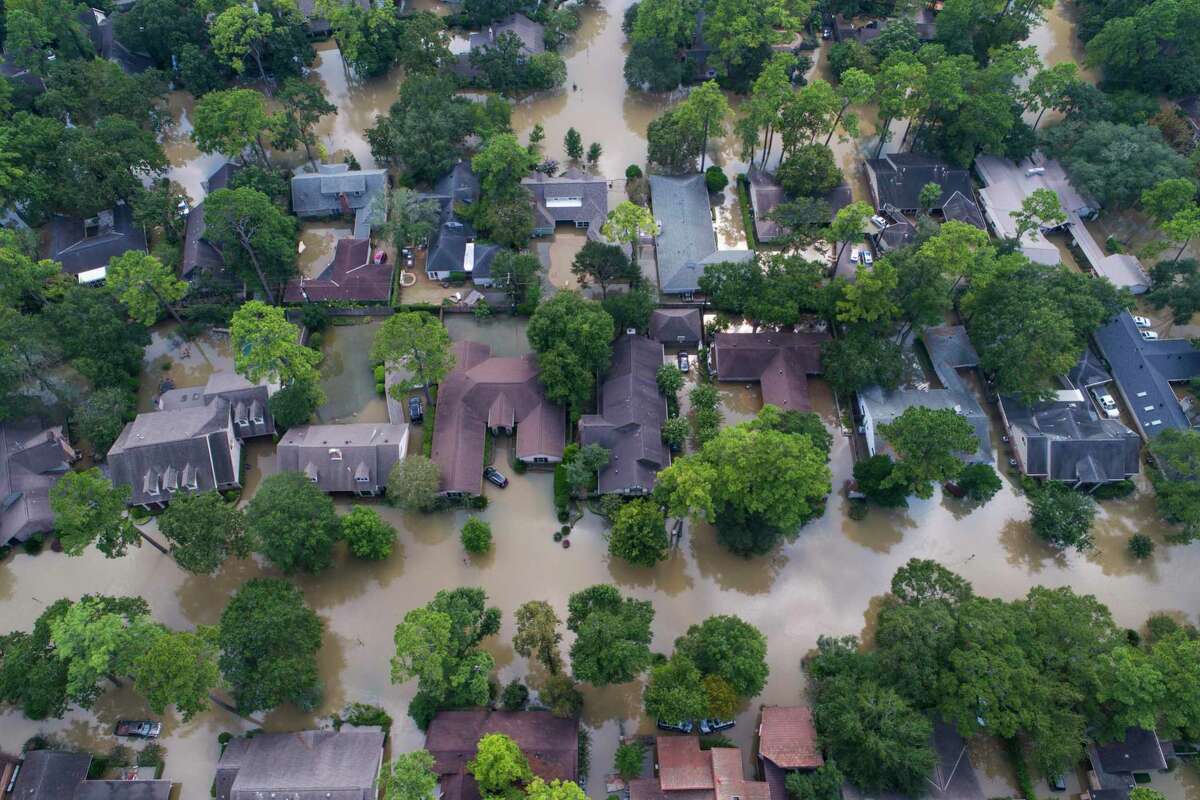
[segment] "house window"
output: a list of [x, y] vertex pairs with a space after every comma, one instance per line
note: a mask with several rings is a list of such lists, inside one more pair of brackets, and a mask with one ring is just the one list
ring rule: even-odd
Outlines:
[[342, 453], [340, 449], [334, 448], [330, 448], [328, 452], [329, 457], [331, 461], [342, 461]]
[[244, 418], [236, 420], [239, 427], [247, 427], [250, 421]]
[[370, 480], [368, 476], [359, 476], [355, 478], [357, 483], [363, 484], [367, 484]]

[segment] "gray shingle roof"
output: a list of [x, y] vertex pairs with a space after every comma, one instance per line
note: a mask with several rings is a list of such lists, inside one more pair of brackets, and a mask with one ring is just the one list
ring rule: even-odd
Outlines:
[[253, 383], [232, 371], [213, 372], [204, 387], [177, 388], [166, 391], [158, 399], [158, 408], [163, 411], [202, 407], [219, 398], [226, 399], [233, 409], [234, 430], [239, 440], [274, 434], [276, 429], [274, 420], [269, 408], [269, 399], [277, 387], [266, 382]]
[[1097, 346], [1111, 367], [1114, 380], [1142, 435], [1150, 438], [1169, 428], [1187, 429], [1189, 421], [1171, 387], [1169, 382], [1186, 380], [1200, 375], [1200, 353], [1186, 340], [1145, 341], [1129, 313], [1123, 312], [1097, 330], [1094, 335]]
[[382, 762], [384, 735], [378, 728], [356, 728], [344, 726], [340, 731], [314, 730], [291, 733], [262, 733], [252, 738], [238, 737], [229, 742], [218, 763], [217, 780], [217, 800], [266, 800], [278, 796], [283, 800], [372, 800], [376, 794], [374, 786]]
[[1136, 772], [1145, 772], [1168, 769], [1160, 740], [1155, 732], [1133, 727], [1129, 727], [1123, 740], [1102, 745], [1093, 745], [1089, 750], [1089, 755], [1094, 767], [1098, 767], [1100, 771], [1113, 775]]
[[380, 223], [386, 211], [386, 197], [388, 190], [386, 169], [349, 171], [347, 164], [320, 164], [316, 172], [305, 170], [294, 175], [291, 184], [293, 211], [300, 217], [338, 216], [344, 213], [352, 213], [355, 218], [353, 238], [360, 239], [369, 238], [372, 225]]
[[86, 777], [91, 756], [85, 753], [73, 753], [44, 750], [25, 752], [24, 761], [16, 782], [12, 796], [13, 800], [63, 800], [71, 797], [75, 789]]
[[807, 378], [821, 372], [820, 350], [823, 343], [831, 337], [826, 333], [805, 333], [769, 331], [754, 333], [717, 333], [713, 341], [713, 362], [718, 381], [756, 381], [761, 383], [764, 404], [774, 405], [782, 410], [807, 411], [811, 409]]
[[79, 784], [71, 800], [169, 800], [173, 783], [167, 780], [137, 779], [139, 780], [86, 780]]
[[146, 251], [147, 247], [144, 232], [134, 222], [131, 208], [125, 204], [119, 204], [109, 211], [101, 212], [92, 226], [88, 226], [84, 219], [59, 216], [54, 217], [49, 224], [49, 245], [45, 255], [61, 264], [64, 272], [74, 275], [108, 266], [110, 259], [131, 250]]
[[[181, 276], [185, 279], [191, 279], [196, 269], [221, 269], [224, 265], [223, 259], [218, 249], [205, 239], [206, 226], [204, 204], [201, 200], [189, 213], [186, 222], [181, 262]], [[210, 194], [220, 189], [227, 188], [231, 179], [240, 167], [232, 163], [226, 163], [217, 169], [206, 181], [206, 191]]]
[[408, 425], [383, 423], [351, 423], [324, 425], [306, 425], [290, 429], [280, 441], [277, 450], [277, 461], [280, 471], [304, 472], [311, 480], [315, 474], [317, 485], [325, 492], [377, 492], [385, 487], [391, 468], [407, 453]]
[[719, 250], [713, 224], [707, 189], [703, 174], [684, 176], [650, 175], [651, 198], [655, 218], [662, 229], [655, 239], [660, 291], [670, 294], [697, 292], [699, 279], [706, 265], [731, 261], [746, 261], [753, 258], [753, 252], [748, 250], [734, 251]]
[[702, 332], [702, 323], [699, 309], [659, 308], [652, 311], [649, 327], [649, 337], [665, 344], [699, 344]]
[[601, 414], [583, 416], [579, 422], [581, 445], [598, 444], [611, 451], [609, 463], [599, 471], [598, 488], [601, 493], [647, 493], [653, 488], [657, 472], [671, 464], [669, 450], [662, 442], [661, 429], [666, 417], [666, 401], [657, 387], [657, 370], [664, 364], [664, 349], [662, 343], [640, 336], [623, 335], [614, 343], [611, 367], [601, 388]]
[[49, 490], [68, 469], [68, 461], [74, 457], [61, 427], [46, 428], [34, 419], [0, 423], [0, 544], [14, 540], [24, 541], [34, 534], [52, 530], [54, 517], [49, 504]]
[[866, 160], [866, 166], [876, 208], [881, 208], [886, 204], [891, 205], [904, 212], [915, 212], [921, 208], [919, 197], [922, 188], [929, 183], [937, 183], [943, 190], [933, 207], [936, 211], [941, 210], [957, 192], [967, 198], [974, 197], [968, 170], [951, 167], [933, 156], [909, 152], [884, 155], [882, 158]]
[[430, 272], [447, 272], [464, 271], [468, 244], [474, 243], [472, 279], [489, 279], [491, 266], [500, 248], [495, 245], [476, 241], [476, 234], [472, 224], [455, 213], [455, 203], [466, 205], [476, 202], [479, 195], [479, 183], [468, 161], [460, 161], [436, 183], [433, 191], [421, 197], [438, 201], [440, 208], [438, 229], [428, 249], [425, 268]]
[[1027, 406], [1014, 397], [1000, 397], [1000, 404], [1018, 452], [1027, 452], [1025, 467], [1026, 474], [1064, 482], [1095, 484], [1123, 480], [1137, 473], [1139, 469], [1141, 439], [1116, 419], [1100, 419], [1092, 409], [1090, 403], [1079, 393], [1076, 399], [1055, 400]]
[[556, 224], [565, 222], [579, 225], [586, 224], [592, 237], [597, 237], [608, 212], [608, 181], [605, 177], [589, 175], [577, 169], [569, 169], [560, 176], [549, 177], [539, 172], [522, 180], [522, 184], [531, 194], [535, 209], [535, 228], [539, 230], [552, 229]]
[[474, 50], [490, 47], [505, 33], [512, 34], [519, 39], [526, 54], [534, 54], [544, 52], [544, 27], [522, 14], [517, 13], [491, 25], [482, 31], [469, 34], [469, 49]]

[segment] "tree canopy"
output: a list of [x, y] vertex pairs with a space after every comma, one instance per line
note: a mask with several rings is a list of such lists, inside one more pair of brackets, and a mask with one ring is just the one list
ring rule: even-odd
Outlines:
[[332, 565], [332, 546], [341, 536], [341, 527], [331, 499], [302, 472], [282, 472], [266, 477], [245, 509], [246, 528], [254, 543], [254, 547], [286, 574], [297, 572], [316, 573]]
[[529, 322], [526, 335], [538, 359], [539, 377], [549, 400], [567, 406], [573, 419], [578, 419], [591, 399], [597, 374], [603, 374], [609, 364], [614, 333], [612, 317], [597, 303], [586, 300], [577, 292], [559, 291], [554, 297], [538, 306]]
[[652, 658], [649, 648], [654, 611], [651, 603], [622, 597], [617, 589], [611, 585], [599, 584], [572, 594], [569, 599], [567, 626], [577, 637], [570, 650], [572, 670], [577, 678], [597, 686], [629, 682], [648, 667]]

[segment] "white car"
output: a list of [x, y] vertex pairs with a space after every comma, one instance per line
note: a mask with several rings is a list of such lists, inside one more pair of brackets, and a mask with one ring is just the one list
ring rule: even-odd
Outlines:
[[1144, 316], [1133, 315], [1132, 318], [1138, 328], [1148, 328], [1152, 327], [1152, 321], [1148, 318]]
[[855, 249], [852, 249], [849, 256], [849, 261], [854, 264], [859, 264], [859, 251]]
[[861, 254], [862, 263], [867, 266], [871, 266], [873, 263], [873, 256], [869, 250], [863, 250]]
[[888, 227], [888, 223], [886, 219], [880, 215], [873, 215], [871, 218], [871, 222], [877, 227], [882, 230]]
[[1152, 330], [1148, 330], [1142, 329], [1141, 334], [1143, 339], [1149, 341], [1159, 340], [1159, 334]]
[[1105, 390], [1101, 388], [1093, 388], [1092, 393], [1096, 401], [1104, 415], [1109, 418], [1117, 418], [1121, 415], [1114, 398]]

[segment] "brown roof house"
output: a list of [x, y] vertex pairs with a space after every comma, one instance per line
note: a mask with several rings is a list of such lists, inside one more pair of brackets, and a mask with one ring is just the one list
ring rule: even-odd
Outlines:
[[[191, 209], [187, 216], [180, 268], [181, 279], [194, 282], [203, 273], [218, 273], [225, 269], [224, 259], [219, 249], [205, 238], [206, 228], [204, 200]], [[203, 182], [204, 190], [209, 194], [228, 187], [239, 167], [232, 163], [226, 163], [220, 167]]]
[[811, 407], [808, 389], [808, 376], [819, 374], [821, 370], [820, 352], [822, 344], [831, 337], [826, 333], [811, 333], [780, 331], [764, 331], [755, 333], [717, 333], [712, 347], [713, 369], [718, 381], [760, 382], [764, 404], [774, 405], [782, 410], [809, 411]]
[[658, 308], [651, 313], [649, 329], [649, 336], [656, 341], [666, 344], [683, 344], [698, 345], [702, 336], [702, 323], [699, 309]]
[[514, 457], [530, 465], [543, 465], [561, 462], [564, 447], [566, 427], [564, 409], [546, 399], [538, 378], [538, 368], [533, 354], [517, 357], [493, 357], [489, 345], [463, 340], [454, 344], [455, 367], [439, 386], [432, 457], [441, 469], [442, 494], [455, 497], [479, 494], [482, 486], [483, 457], [486, 429], [496, 433], [515, 434]]
[[601, 236], [600, 230], [608, 214], [608, 180], [602, 177], [593, 176], [575, 168], [569, 168], [561, 176], [550, 177], [539, 172], [522, 180], [522, 185], [530, 192], [533, 201], [535, 222], [533, 232], [535, 236], [552, 236], [557, 224], [570, 224], [577, 228], [587, 229], [589, 238], [599, 240]]
[[49, 490], [69, 468], [68, 464], [78, 457], [70, 446], [62, 426], [46, 428], [34, 419], [0, 423], [0, 506], [0, 544], [25, 541], [35, 534], [52, 531], [54, 518], [49, 503]]
[[601, 388], [600, 414], [583, 415], [579, 421], [580, 444], [599, 444], [611, 452], [609, 462], [598, 472], [598, 492], [632, 495], [649, 493], [653, 488], [657, 473], [670, 465], [670, 450], [662, 441], [662, 426], [667, 416], [666, 401], [657, 386], [657, 371], [664, 363], [663, 344], [644, 337], [626, 334], [620, 337], [614, 345], [610, 370]]
[[164, 508], [175, 493], [191, 493], [240, 487], [241, 441], [235, 431], [232, 403], [222, 396], [204, 404], [139, 414], [133, 422], [128, 423], [108, 453], [107, 460], [113, 484], [131, 487], [130, 504], [151, 508]]
[[578, 780], [578, 719], [560, 719], [547, 711], [524, 711], [512, 712], [477, 709], [456, 711], [441, 711], [433, 719], [428, 728], [425, 748], [435, 759], [434, 771], [439, 777], [441, 800], [480, 800], [481, 795], [474, 779], [467, 769], [467, 764], [475, 757], [478, 741], [485, 735], [496, 733], [504, 734], [513, 739], [527, 759], [534, 774], [549, 782], [556, 779], [574, 781]]
[[344, 726], [339, 731], [312, 730], [289, 733], [261, 733], [252, 737], [237, 737], [228, 743], [218, 762], [215, 782], [216, 800], [375, 800], [378, 793], [376, 783], [383, 760], [384, 734], [379, 728]]
[[329, 265], [315, 278], [300, 277], [291, 279], [285, 288], [284, 301], [290, 303], [349, 301], [367, 303], [387, 303], [391, 297], [394, 272], [393, 263], [386, 261], [376, 263], [372, 257], [371, 241], [367, 239], [344, 238], [337, 241], [333, 257]]
[[235, 372], [220, 372], [212, 374], [204, 387], [179, 388], [167, 390], [160, 395], [156, 403], [159, 410], [164, 411], [203, 407], [220, 399], [227, 401], [232, 409], [235, 433], [240, 440], [272, 435], [276, 432], [275, 422], [269, 408], [269, 400], [280, 388], [278, 384], [266, 382], [253, 383]]
[[656, 739], [658, 778], [637, 778], [629, 783], [629, 800], [759, 800], [786, 800], [786, 796], [775, 798], [768, 783], [744, 779], [741, 749], [719, 747], [701, 751], [698, 738], [694, 736], [661, 736]]
[[168, 800], [172, 786], [171, 781], [154, 779], [88, 780], [87, 775], [92, 758], [88, 753], [61, 752], [46, 750], [25, 752], [10, 798], [14, 800]]
[[389, 473], [394, 465], [406, 456], [408, 441], [408, 424], [351, 423], [327, 425], [305, 425], [290, 429], [280, 441], [277, 450], [277, 462], [280, 470], [302, 472], [325, 492], [344, 492], [364, 496], [379, 495], [385, 490]]
[[811, 709], [805, 706], [780, 707], [776, 706], [764, 706], [762, 710], [758, 733], [759, 743], [759, 761], [764, 777], [771, 788], [772, 797], [786, 798], [785, 777], [788, 772], [815, 770], [824, 764], [812, 718]]

